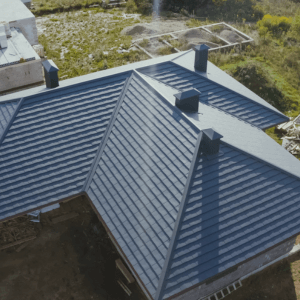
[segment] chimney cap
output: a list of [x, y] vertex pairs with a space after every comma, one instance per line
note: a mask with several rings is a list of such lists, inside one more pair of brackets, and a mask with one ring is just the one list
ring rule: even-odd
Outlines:
[[202, 93], [197, 90], [193, 88], [191, 89], [175, 94], [174, 95], [176, 98], [180, 100], [199, 95]]
[[194, 50], [200, 51], [205, 50], [207, 50], [211, 48], [205, 44], [198, 44], [200, 45], [196, 45], [194, 48]]
[[46, 60], [42, 62], [43, 67], [44, 67], [47, 72], [54, 72], [59, 70], [55, 63], [51, 60]]
[[223, 138], [223, 136], [216, 132], [213, 128], [209, 128], [209, 129], [202, 130], [202, 131], [209, 139], [213, 141], [213, 140], [217, 140], [218, 139]]

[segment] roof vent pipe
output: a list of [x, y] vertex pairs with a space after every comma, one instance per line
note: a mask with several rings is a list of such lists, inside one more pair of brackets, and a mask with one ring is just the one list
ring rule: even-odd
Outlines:
[[46, 60], [42, 62], [42, 63], [44, 70], [45, 77], [46, 83], [46, 87], [49, 88], [54, 88], [58, 86], [59, 86], [58, 72], [59, 70], [55, 64], [52, 60]]
[[210, 47], [204, 44], [200, 44], [202, 45], [197, 45], [194, 47], [195, 53], [195, 61], [194, 65], [195, 69], [201, 72], [207, 72], [208, 51], [210, 48]]
[[203, 130], [202, 129], [203, 134], [202, 139], [200, 144], [199, 155], [202, 153], [206, 155], [213, 155], [219, 153], [220, 144], [220, 140], [223, 136], [218, 133], [211, 128]]
[[180, 109], [186, 112], [198, 112], [199, 102], [199, 97], [201, 93], [198, 90], [194, 89], [190, 89], [188, 90], [174, 95], [176, 99], [175, 105]]

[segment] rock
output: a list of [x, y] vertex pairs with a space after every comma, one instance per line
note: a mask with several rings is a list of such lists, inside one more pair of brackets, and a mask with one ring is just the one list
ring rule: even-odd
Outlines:
[[93, 58], [93, 54], [89, 54], [88, 56], [91, 60]]
[[117, 52], [121, 54], [123, 51], [123, 50], [118, 49]]
[[108, 55], [110, 53], [107, 51], [103, 51], [103, 55]]

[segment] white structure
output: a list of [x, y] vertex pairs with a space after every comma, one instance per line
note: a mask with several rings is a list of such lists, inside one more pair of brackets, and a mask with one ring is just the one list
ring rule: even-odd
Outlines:
[[31, 0], [21, 0], [24, 4], [25, 6], [26, 4], [26, 7], [30, 8], [31, 6]]
[[[20, 0], [0, 0], [0, 22], [8, 22], [10, 27], [16, 27], [20, 28], [23, 34], [30, 44], [34, 45], [38, 44], [38, 38], [35, 17], [28, 9]], [[25, 0], [22, 2], [27, 1]]]
[[2, 32], [0, 28], [0, 40], [1, 46], [5, 36], [6, 47], [0, 47], [0, 93], [9, 90], [23, 86], [34, 84], [39, 82], [43, 82], [43, 74], [41, 60], [39, 56], [32, 47], [21, 32], [17, 29], [11, 27], [11, 37], [8, 37], [3, 31], [3, 25], [2, 28]]

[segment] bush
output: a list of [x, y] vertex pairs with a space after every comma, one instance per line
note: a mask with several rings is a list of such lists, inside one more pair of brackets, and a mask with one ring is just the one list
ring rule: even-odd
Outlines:
[[277, 88], [275, 83], [271, 79], [266, 71], [257, 63], [252, 63], [242, 66], [238, 66], [230, 73], [233, 77], [262, 98], [279, 110], [283, 112], [288, 111], [291, 107], [292, 102], [283, 95], [281, 91]]
[[298, 15], [296, 15], [293, 19], [291, 26], [291, 31], [290, 29], [289, 35], [290, 37], [300, 41], [300, 13], [299, 11]]
[[258, 21], [257, 24], [259, 29], [259, 33], [260, 35], [265, 37], [267, 33], [269, 33], [275, 36], [279, 36], [280, 35], [284, 32], [286, 33], [290, 28], [292, 23], [292, 18], [282, 17], [277, 16], [265, 15], [262, 20]]
[[126, 11], [130, 13], [133, 13], [137, 11], [137, 9], [138, 9], [136, 4], [134, 0], [128, 0], [128, 2], [126, 4]]

